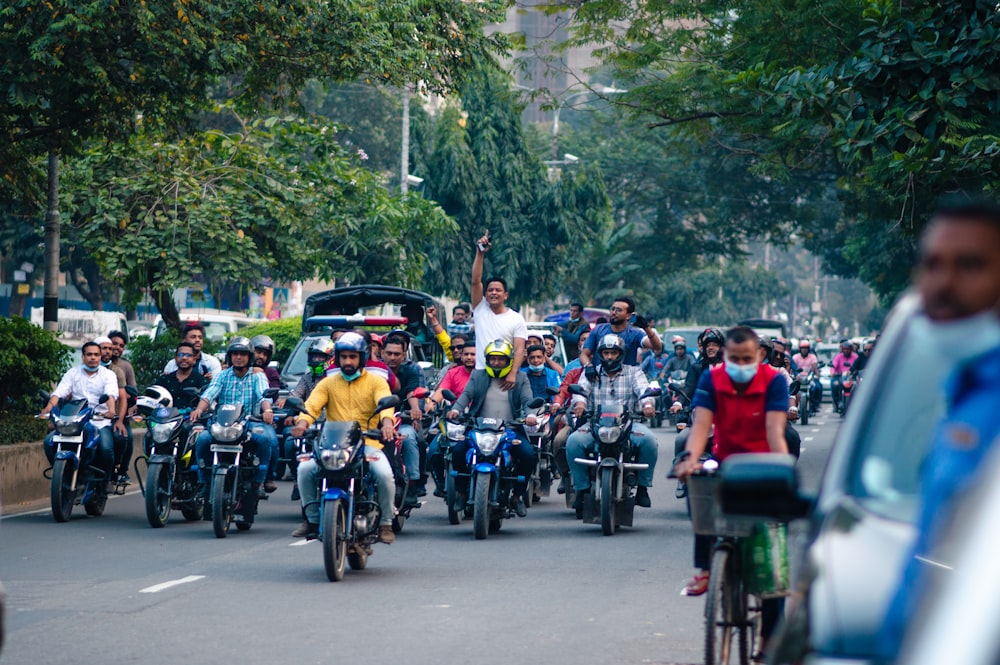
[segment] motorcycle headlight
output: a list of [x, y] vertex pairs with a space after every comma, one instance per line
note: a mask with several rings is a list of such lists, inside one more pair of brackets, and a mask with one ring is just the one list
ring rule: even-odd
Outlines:
[[496, 449], [499, 444], [501, 439], [501, 434], [494, 432], [476, 432], [476, 444], [482, 454], [488, 455], [492, 454]]
[[181, 421], [177, 420], [165, 423], [154, 423], [152, 426], [152, 438], [155, 443], [164, 443], [170, 440], [173, 433], [179, 426]]
[[60, 434], [66, 436], [76, 436], [80, 434], [82, 427], [82, 421], [75, 418], [66, 420], [58, 419], [55, 420], [54, 425], [55, 430]]
[[466, 435], [465, 425], [453, 423], [446, 423], [446, 435], [449, 440], [456, 441], [461, 441], [465, 439]]
[[331, 471], [337, 471], [343, 469], [350, 460], [353, 448], [338, 448], [336, 449], [323, 449], [319, 451], [318, 460], [321, 466], [325, 469]]
[[622, 430], [621, 426], [616, 425], [614, 426], [603, 426], [598, 428], [598, 437], [601, 443], [605, 443], [608, 444], [616, 442], [620, 437]]
[[244, 424], [236, 424], [228, 426], [224, 426], [214, 422], [211, 426], [210, 431], [212, 438], [221, 443], [227, 443], [236, 441], [242, 436], [244, 429]]

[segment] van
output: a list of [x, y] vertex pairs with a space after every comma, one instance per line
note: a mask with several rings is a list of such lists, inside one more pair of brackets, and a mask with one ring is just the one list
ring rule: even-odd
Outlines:
[[[246, 327], [264, 322], [264, 319], [251, 318], [240, 312], [206, 308], [204, 309], [183, 309], [179, 311], [179, 317], [182, 323], [196, 321], [205, 326], [205, 335], [206, 339], [219, 343]], [[157, 315], [153, 323], [153, 338], [165, 332], [167, 327], [161, 315]]]

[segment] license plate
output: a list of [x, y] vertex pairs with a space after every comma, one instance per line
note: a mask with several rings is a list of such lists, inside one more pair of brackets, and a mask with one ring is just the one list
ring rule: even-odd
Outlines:
[[209, 449], [213, 452], [239, 453], [243, 451], [242, 445], [227, 445], [212, 443]]

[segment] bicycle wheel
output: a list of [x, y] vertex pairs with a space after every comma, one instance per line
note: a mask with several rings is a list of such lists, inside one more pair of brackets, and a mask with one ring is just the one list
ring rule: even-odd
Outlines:
[[[742, 582], [739, 576], [738, 562], [729, 548], [717, 548], [713, 554], [709, 586], [705, 611], [706, 626], [705, 635], [705, 665], [728, 664], [738, 662], [742, 665], [749, 663], [745, 618], [743, 612], [744, 604], [739, 601], [743, 592]], [[738, 644], [738, 661], [734, 650], [734, 637]]]

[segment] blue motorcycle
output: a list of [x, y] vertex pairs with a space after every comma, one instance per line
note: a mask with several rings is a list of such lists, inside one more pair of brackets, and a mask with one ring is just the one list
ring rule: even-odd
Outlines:
[[[356, 422], [343, 422], [327, 421], [314, 447], [313, 453], [319, 468], [320, 524], [319, 535], [322, 545], [325, 568], [329, 581], [342, 581], [345, 571], [345, 564], [349, 564], [352, 570], [363, 570], [372, 551], [371, 544], [377, 541], [381, 512], [379, 507], [377, 484], [374, 474], [370, 472], [364, 450], [366, 437], [379, 438], [382, 432], [375, 430], [363, 433]], [[379, 401], [373, 414], [399, 405], [400, 401], [397, 396], [387, 396]]]

